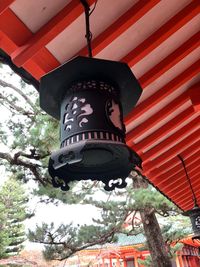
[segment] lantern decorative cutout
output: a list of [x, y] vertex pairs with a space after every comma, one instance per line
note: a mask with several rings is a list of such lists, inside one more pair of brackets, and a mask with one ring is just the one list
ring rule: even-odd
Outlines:
[[194, 205], [193, 209], [183, 212], [182, 215], [187, 216], [189, 216], [191, 221], [193, 232], [194, 230], [194, 236], [192, 238], [193, 240], [196, 239], [200, 240], [200, 208], [197, 202], [197, 198], [196, 198], [190, 178], [187, 172], [187, 171], [184, 160], [183, 159], [180, 154], [178, 156], [183, 165], [187, 180], [190, 187], [190, 189], [192, 193], [193, 197]]
[[123, 115], [127, 115], [133, 108], [136, 104], [141, 94], [142, 90], [139, 84], [128, 65], [124, 63], [106, 60], [78, 56], [42, 77], [40, 87], [40, 104], [42, 109], [55, 118], [60, 120], [61, 130], [61, 148], [52, 154], [49, 161], [49, 172], [52, 178], [53, 186], [59, 187], [63, 190], [69, 190], [68, 182], [76, 180], [99, 180], [103, 182], [106, 190], [113, 190], [115, 187], [122, 188], [126, 186], [125, 180], [136, 165], [141, 167], [141, 158], [125, 144], [125, 127], [123, 121]]
[[184, 216], [189, 216], [191, 221], [193, 232], [194, 230], [194, 236], [192, 238], [193, 240], [196, 239], [200, 240], [200, 207], [196, 206], [194, 208], [183, 213]]

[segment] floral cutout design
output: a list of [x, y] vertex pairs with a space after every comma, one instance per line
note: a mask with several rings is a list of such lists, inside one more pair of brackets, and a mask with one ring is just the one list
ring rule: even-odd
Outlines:
[[63, 122], [65, 125], [65, 130], [70, 131], [72, 128], [74, 123], [78, 123], [79, 127], [83, 127], [84, 125], [84, 124], [88, 123], [88, 119], [87, 116], [93, 114], [93, 110], [90, 104], [88, 103], [86, 103], [86, 99], [84, 98], [79, 98], [75, 96], [71, 99], [70, 103], [67, 104], [65, 110], [66, 108], [66, 113], [64, 114], [64, 118]]
[[121, 130], [123, 130], [123, 124], [122, 122], [120, 109], [119, 104], [115, 103], [115, 101], [113, 100], [108, 100], [107, 103], [107, 114], [110, 120], [115, 127]]

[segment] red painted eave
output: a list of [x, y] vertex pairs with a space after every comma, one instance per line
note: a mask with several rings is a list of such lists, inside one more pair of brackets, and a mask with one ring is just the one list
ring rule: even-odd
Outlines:
[[[178, 155], [179, 153], [184, 159], [200, 206], [200, 168], [199, 164], [200, 154], [200, 33], [200, 5], [199, 0], [149, 0], [117, 0], [113, 1], [99, 0], [94, 11], [91, 16], [91, 28], [93, 35], [92, 47], [94, 56], [100, 58], [123, 61], [128, 63], [143, 88], [143, 93], [136, 107], [125, 119], [127, 131], [127, 144], [142, 156], [143, 162], [143, 171], [152, 184], [184, 210], [193, 208], [191, 193]], [[83, 8], [79, 0], [58, 0], [49, 2], [45, 0], [1, 0], [0, 5], [0, 48], [10, 55], [15, 65], [22, 67], [34, 77], [39, 80], [41, 76], [52, 70], [77, 54], [87, 55]], [[93, 8], [95, 0], [90, 0], [89, 3]]]
[[198, 239], [194, 240], [193, 241], [192, 236], [187, 236], [189, 237], [184, 238], [181, 240], [180, 241], [181, 243], [189, 245], [194, 247], [198, 247], [199, 249], [200, 245], [200, 241]]

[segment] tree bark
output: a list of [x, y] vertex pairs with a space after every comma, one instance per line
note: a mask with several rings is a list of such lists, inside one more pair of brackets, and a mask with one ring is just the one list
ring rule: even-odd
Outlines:
[[157, 219], [154, 211], [144, 211], [140, 212], [144, 230], [146, 237], [148, 246], [152, 259], [153, 264], [152, 267], [172, 267], [172, 264], [167, 252], [165, 245]]

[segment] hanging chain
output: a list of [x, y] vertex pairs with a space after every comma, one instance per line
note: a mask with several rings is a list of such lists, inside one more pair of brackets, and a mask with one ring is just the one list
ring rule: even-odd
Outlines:
[[186, 166], [184, 161], [182, 157], [180, 156], [182, 155], [177, 155], [178, 157], [181, 161], [184, 168], [185, 173], [189, 184], [190, 186], [191, 191], [193, 196], [194, 206], [197, 207], [198, 207], [197, 200], [197, 199], [194, 192], [191, 181], [187, 172]]
[[92, 50], [91, 46], [92, 34], [90, 30], [90, 27], [89, 18], [91, 14], [94, 10], [94, 8], [90, 13], [90, 8], [86, 0], [80, 0], [85, 10], [85, 17], [86, 29], [86, 33], [85, 38], [87, 39], [88, 55], [90, 57], [92, 57]]

